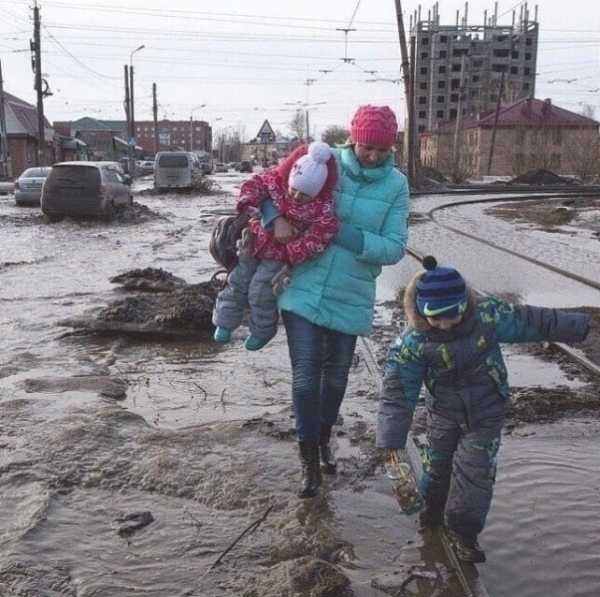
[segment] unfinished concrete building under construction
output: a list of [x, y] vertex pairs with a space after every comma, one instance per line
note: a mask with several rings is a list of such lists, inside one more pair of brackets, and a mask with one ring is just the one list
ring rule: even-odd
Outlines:
[[495, 109], [500, 92], [504, 101], [514, 101], [520, 98], [534, 95], [536, 70], [538, 38], [537, 5], [532, 20], [527, 3], [521, 4], [519, 16], [513, 11], [511, 25], [498, 25], [498, 2], [489, 17], [486, 10], [483, 16], [483, 25], [468, 25], [468, 2], [462, 15], [457, 11], [455, 25], [440, 25], [439, 2], [429, 11], [425, 20], [422, 16], [420, 6], [411, 17], [410, 25], [411, 37], [411, 50], [414, 56], [414, 101], [415, 119], [418, 132], [434, 129], [439, 122], [454, 120], [460, 115], [481, 113]]

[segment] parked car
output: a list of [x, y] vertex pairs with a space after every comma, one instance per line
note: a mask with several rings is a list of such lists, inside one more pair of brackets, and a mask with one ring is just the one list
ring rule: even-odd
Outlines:
[[216, 163], [215, 165], [214, 172], [217, 173], [223, 173], [228, 172], [228, 168], [226, 164], [222, 163]]
[[239, 172], [253, 172], [253, 166], [251, 162], [246, 160], [240, 162]]
[[152, 174], [154, 173], [154, 161], [150, 160], [141, 160], [136, 162], [136, 173], [141, 176]]
[[41, 210], [51, 220], [58, 220], [65, 216], [86, 217], [102, 217], [110, 219], [114, 216], [115, 209], [132, 204], [132, 196], [119, 167], [110, 162], [77, 161], [60, 163], [54, 165], [43, 187], [41, 198]]
[[160, 191], [171, 189], [188, 189], [192, 188], [195, 181], [201, 174], [201, 165], [196, 155], [189, 152], [158, 152], [155, 160], [154, 177], [154, 188]]
[[37, 167], [31, 168], [24, 171], [15, 182], [14, 187], [15, 202], [17, 206], [24, 205], [32, 205], [39, 206], [43, 185], [51, 170], [51, 167]]

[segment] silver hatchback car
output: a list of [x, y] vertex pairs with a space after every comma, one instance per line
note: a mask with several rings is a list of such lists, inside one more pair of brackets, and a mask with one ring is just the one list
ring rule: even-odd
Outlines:
[[51, 170], [51, 167], [34, 167], [24, 171], [15, 182], [14, 188], [15, 202], [17, 206], [26, 205], [30, 205], [39, 206], [43, 185]]

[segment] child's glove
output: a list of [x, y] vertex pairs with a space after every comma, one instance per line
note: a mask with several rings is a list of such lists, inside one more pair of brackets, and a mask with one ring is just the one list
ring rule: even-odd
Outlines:
[[284, 290], [289, 285], [291, 277], [291, 271], [289, 265], [284, 265], [279, 271], [273, 278], [271, 282], [273, 292], [276, 296]]

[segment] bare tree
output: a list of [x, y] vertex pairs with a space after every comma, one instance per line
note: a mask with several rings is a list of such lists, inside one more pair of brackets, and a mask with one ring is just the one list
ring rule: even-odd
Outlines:
[[447, 151], [438, 154], [438, 167], [439, 171], [448, 177], [452, 183], [459, 184], [463, 183], [475, 173], [475, 163], [476, 157], [472, 150], [468, 150], [465, 145], [462, 146], [457, 160], [454, 155], [452, 144], [448, 143], [447, 147]]
[[588, 104], [583, 104], [580, 114], [584, 116], [593, 120], [595, 120], [595, 117], [596, 107], [592, 105]]
[[588, 182], [600, 175], [600, 137], [595, 130], [591, 132], [583, 130], [575, 134], [571, 134], [564, 144], [563, 149], [563, 153], [565, 164], [569, 169], [570, 173], [577, 175], [584, 182]]
[[338, 125], [329, 125], [322, 134], [322, 141], [332, 146], [341, 145], [345, 144], [350, 136], [349, 130], [342, 126]]
[[297, 109], [289, 124], [289, 126], [293, 134], [300, 139], [304, 139], [305, 135], [305, 128], [306, 124], [304, 111], [300, 109]]
[[557, 172], [561, 169], [561, 137], [562, 133], [559, 128], [538, 126], [532, 128], [523, 126], [515, 130], [516, 138], [515, 147], [519, 149], [511, 155], [511, 168], [513, 175], [517, 176], [533, 170], [545, 170]]

